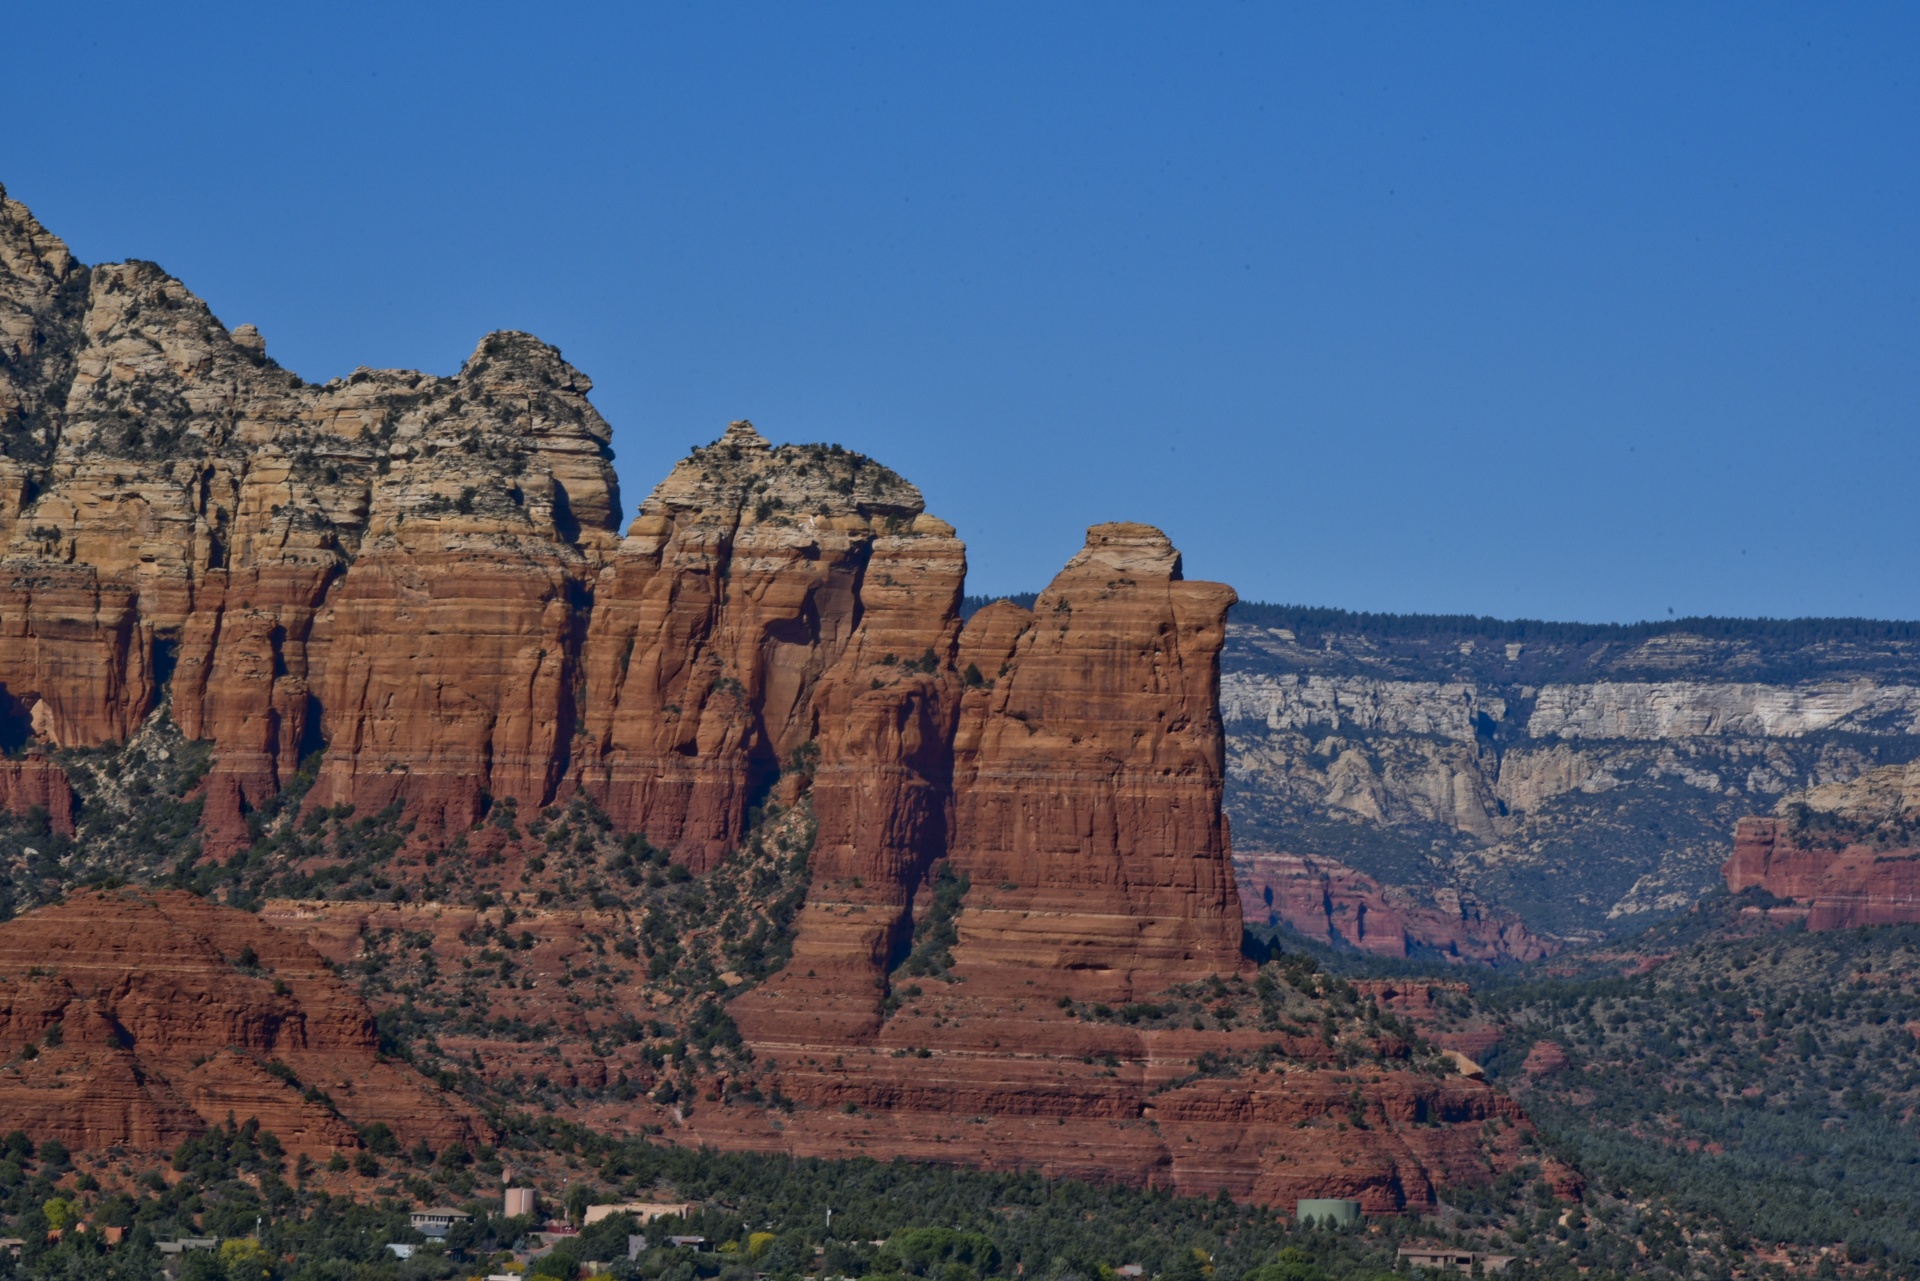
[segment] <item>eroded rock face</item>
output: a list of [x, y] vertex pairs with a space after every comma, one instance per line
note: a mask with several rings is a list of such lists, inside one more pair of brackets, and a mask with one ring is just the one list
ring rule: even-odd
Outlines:
[[125, 891], [83, 894], [0, 925], [0, 1111], [36, 1140], [58, 1139], [76, 1150], [98, 1151], [117, 1145], [144, 1152], [163, 1151], [229, 1117], [255, 1117], [292, 1152], [319, 1155], [360, 1146], [354, 1127], [382, 1121], [408, 1143], [424, 1139], [436, 1147], [488, 1137], [484, 1123], [410, 1069], [381, 1057], [372, 1014], [306, 943], [249, 915], [183, 893]]
[[1820, 786], [1784, 799], [1776, 816], [1743, 818], [1736, 827], [1733, 853], [1723, 869], [1729, 890], [1736, 892], [1755, 887], [1805, 906], [1808, 929], [1823, 930], [1920, 921], [1920, 763], [1876, 769], [1848, 782]]
[[486, 794], [547, 801], [569, 766], [579, 606], [591, 576], [614, 545], [618, 503], [605, 424], [585, 399], [590, 383], [545, 345], [523, 334], [491, 334], [454, 378], [368, 369], [318, 387], [275, 366], [251, 325], [231, 333], [182, 285], [148, 262], [84, 268], [21, 205], [0, 197], [0, 618], [0, 711], [49, 745], [88, 748], [124, 739], [166, 693], [185, 733], [217, 743], [205, 818], [215, 853], [245, 841], [242, 811], [277, 792], [306, 752], [330, 743], [320, 795], [373, 808], [402, 798], [424, 829], [469, 824]]
[[[1241, 974], [1240, 919], [1221, 804], [1226, 750], [1217, 705], [1229, 588], [1187, 581], [1168, 537], [1144, 524], [1100, 524], [1030, 612], [1003, 604], [959, 626], [965, 548], [908, 482], [839, 446], [772, 446], [743, 421], [685, 460], [645, 501], [623, 540], [607, 442], [586, 378], [526, 334], [490, 334], [454, 377], [368, 370], [316, 387], [277, 367], [251, 325], [230, 330], [152, 263], [83, 268], [16, 203], [0, 205], [0, 746], [95, 747], [123, 739], [164, 702], [185, 735], [214, 743], [202, 835], [215, 856], [248, 843], [247, 819], [322, 749], [309, 807], [401, 808], [414, 836], [385, 872], [503, 849], [508, 822], [466, 835], [492, 802], [513, 798], [520, 814], [584, 792], [614, 824], [704, 871], [748, 841], [754, 809], [771, 800], [811, 823], [810, 879], [787, 966], [730, 1004], [757, 1073], [805, 1106], [781, 1129], [767, 1110], [694, 1107], [669, 1138], [771, 1150], [917, 1156], [1111, 1177], [1280, 1202], [1297, 1195], [1359, 1195], [1373, 1210], [1431, 1203], [1436, 1183], [1477, 1179], [1515, 1155], [1517, 1110], [1483, 1083], [1411, 1068], [1411, 1046], [1275, 1037], [1217, 1013], [1148, 1029], [1114, 1025], [1100, 1009]], [[473, 1127], [371, 1054], [371, 1023], [304, 944], [264, 923], [173, 895], [87, 896], [0, 927], [0, 1053], [63, 1036], [0, 1083], [0, 1104], [76, 1146], [166, 1146], [218, 1114], [256, 1115], [294, 1150], [323, 1150], [372, 1118], [440, 1146]], [[412, 920], [452, 957], [484, 923], [424, 905], [381, 909], [278, 904], [277, 912], [343, 959], [382, 921]], [[56, 782], [23, 763], [3, 784], [55, 819]], [[603, 941], [578, 921], [563, 970], [538, 980], [571, 984]], [[900, 965], [910, 948], [935, 948], [939, 988], [929, 997]], [[1279, 1053], [1285, 1068], [1194, 1076], [1202, 1054], [1236, 1063]], [[936, 884], [951, 888], [945, 941], [914, 938], [934, 910]], [[273, 1063], [331, 1093], [339, 1115], [274, 1076]], [[83, 1107], [50, 1104], [54, 1083], [87, 1081]], [[1356, 1084], [1331, 1069], [1360, 1060], [1375, 1066]], [[956, 1147], [954, 1117], [982, 1118]]]
[[1492, 909], [1456, 889], [1387, 886], [1334, 860], [1276, 853], [1239, 851], [1233, 856], [1244, 918], [1262, 926], [1281, 925], [1322, 942], [1340, 943], [1379, 955], [1402, 957], [1418, 952], [1436, 952], [1453, 959], [1486, 962], [1539, 960], [1560, 949], [1560, 941], [1536, 936], [1516, 915]]
[[0, 761], [0, 811], [18, 817], [27, 817], [38, 811], [44, 813], [50, 830], [61, 835], [73, 835], [76, 798], [69, 780], [59, 766], [42, 754], [33, 754], [20, 759]]
[[869, 792], [875, 769], [899, 767], [914, 776], [894, 781], [914, 793], [944, 786], [940, 760], [950, 732], [937, 685], [950, 660], [966, 560], [950, 526], [925, 514], [920, 492], [891, 471], [837, 447], [771, 446], [746, 422], [737, 422], [714, 445], [695, 451], [649, 496], [598, 584], [588, 645], [586, 727], [592, 754], [582, 764], [582, 785], [612, 816], [701, 870], [740, 843], [749, 808], [809, 743], [825, 849], [842, 850], [860, 836], [872, 848], [932, 849], [925, 834], [942, 821], [938, 805], [894, 795], [873, 798], [888, 814], [867, 830], [846, 793], [850, 774]]
[[1159, 529], [1120, 522], [1090, 528], [1086, 545], [1040, 595], [1030, 616], [1002, 603], [975, 617], [962, 638], [960, 659], [968, 686], [955, 742], [952, 864], [973, 882], [955, 954], [965, 971], [1046, 969], [1066, 974], [1087, 995], [1129, 1000], [1135, 990], [1237, 969], [1240, 928], [1225, 825], [1219, 811], [1225, 756], [1217, 708], [1219, 657], [1232, 590], [1220, 584], [1183, 581], [1179, 554]]
[[[958, 894], [950, 943], [931, 978], [880, 947], [903, 922], [893, 904], [844, 875], [875, 868], [840, 856], [816, 872], [790, 965], [729, 1007], [760, 1063], [803, 1108], [777, 1119], [756, 1110], [698, 1108], [669, 1132], [682, 1141], [810, 1155], [895, 1155], [1133, 1182], [1283, 1205], [1301, 1196], [1354, 1196], [1376, 1213], [1433, 1203], [1435, 1188], [1510, 1162], [1519, 1131], [1485, 1123], [1522, 1121], [1518, 1109], [1483, 1083], [1389, 1065], [1353, 1080], [1316, 1070], [1339, 1056], [1323, 1041], [1210, 1022], [1206, 1029], [1087, 1022], [1065, 1008], [1077, 1002], [1147, 1002], [1180, 986], [1235, 979], [1245, 967], [1227, 834], [1220, 812], [1225, 753], [1215, 700], [1229, 588], [1182, 580], [1179, 555], [1161, 531], [1139, 524], [1101, 524], [1029, 612], [1004, 602], [979, 612], [959, 637], [946, 869]], [[1291, 1066], [1194, 1078], [1202, 1057], [1252, 1058], [1279, 1045]], [[925, 887], [914, 910], [924, 923], [931, 909]], [[1355, 1105], [1371, 1120], [1348, 1127]]]

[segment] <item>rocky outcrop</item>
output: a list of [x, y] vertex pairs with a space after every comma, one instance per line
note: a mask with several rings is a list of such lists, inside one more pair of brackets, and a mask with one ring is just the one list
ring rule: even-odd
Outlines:
[[959, 659], [967, 686], [954, 751], [953, 867], [975, 886], [960, 921], [956, 960], [966, 974], [1047, 970], [1071, 978], [1076, 995], [1117, 999], [1236, 967], [1240, 934], [1225, 825], [1219, 813], [1225, 758], [1217, 707], [1219, 654], [1232, 590], [1218, 584], [1183, 581], [1179, 553], [1154, 527], [1122, 523], [1093, 526], [1084, 547], [1039, 597], [1031, 614], [1003, 603], [974, 616], [962, 638]]
[[36, 1140], [58, 1139], [76, 1150], [98, 1151], [117, 1146], [149, 1153], [164, 1151], [228, 1118], [256, 1118], [292, 1152], [319, 1155], [360, 1146], [355, 1127], [381, 1122], [408, 1143], [424, 1140], [434, 1147], [486, 1137], [485, 1124], [416, 1074], [380, 1054], [372, 1013], [303, 941], [240, 911], [220, 908], [185, 893], [117, 891], [84, 894], [0, 925], [0, 1112]]
[[1539, 1040], [1532, 1045], [1521, 1065], [1521, 1070], [1527, 1077], [1539, 1077], [1551, 1075], [1568, 1070], [1571, 1066], [1571, 1059], [1564, 1047], [1552, 1040]]
[[1723, 870], [1728, 888], [1736, 893], [1753, 887], [1805, 907], [1807, 929], [1824, 930], [1920, 921], [1920, 764], [1879, 769], [1847, 782], [1813, 788], [1783, 800], [1776, 816], [1743, 818], [1736, 827], [1733, 851]]
[[578, 602], [612, 543], [618, 505], [605, 425], [584, 398], [590, 384], [551, 349], [522, 334], [490, 335], [454, 378], [369, 370], [317, 387], [275, 366], [252, 327], [230, 333], [190, 291], [149, 262], [84, 268], [18, 204], [0, 196], [0, 359], [6, 391], [0, 398], [0, 518], [0, 720], [51, 746], [94, 747], [124, 739], [165, 694], [186, 734], [217, 743], [205, 817], [215, 851], [245, 841], [242, 812], [277, 793], [307, 751], [330, 743], [321, 796], [366, 807], [407, 800], [420, 824], [465, 826], [490, 794], [549, 800], [568, 766]]
[[328, 751], [317, 788], [322, 800], [374, 809], [403, 800], [410, 818], [432, 830], [462, 831], [480, 817], [490, 797], [512, 797], [533, 806], [553, 798], [567, 773], [579, 710], [574, 703], [582, 609], [589, 575], [611, 549], [618, 500], [607, 461], [609, 429], [584, 398], [591, 384], [551, 349], [524, 335], [506, 334], [485, 339], [459, 377], [434, 388], [422, 405], [394, 420], [387, 473], [372, 490], [366, 531], [351, 567], [327, 598], [325, 671], [319, 686]]
[[[830, 849], [856, 842], [930, 851], [942, 813], [910, 802], [899, 820], [920, 833], [864, 829], [845, 795], [849, 774], [869, 784], [874, 769], [897, 766], [915, 776], [894, 781], [912, 792], [945, 785], [940, 758], [952, 730], [936, 678], [949, 671], [965, 560], [951, 527], [927, 514], [918, 490], [884, 467], [834, 446], [771, 446], [746, 422], [736, 422], [714, 445], [693, 451], [647, 499], [597, 586], [587, 660], [587, 739], [581, 784], [612, 816], [700, 870], [739, 845], [750, 808], [805, 748]], [[926, 750], [871, 737], [897, 719]], [[903, 797], [880, 800], [889, 815]]]
[[[846, 875], [864, 866], [838, 857], [816, 872], [789, 966], [729, 1007], [760, 1065], [801, 1108], [787, 1113], [697, 1107], [668, 1132], [681, 1141], [810, 1155], [902, 1156], [1133, 1182], [1283, 1205], [1301, 1196], [1355, 1196], [1376, 1213], [1432, 1204], [1436, 1188], [1513, 1162], [1519, 1112], [1483, 1083], [1422, 1072], [1388, 1058], [1355, 1079], [1327, 1070], [1355, 1051], [1236, 1023], [1228, 1009], [1248, 996], [1227, 833], [1219, 812], [1225, 761], [1215, 694], [1229, 588], [1183, 580], [1179, 555], [1160, 531], [1138, 524], [1102, 524], [1029, 611], [1003, 602], [975, 614], [958, 640], [950, 815], [941, 879], [916, 894], [920, 934], [904, 967], [897, 911]], [[1209, 1061], [1252, 1063], [1280, 1053], [1287, 1068], [1195, 1072]], [[1122, 1003], [1155, 1027], [1104, 1021], [1109, 1002]]]
[[[794, 962], [768, 987], [735, 1004], [744, 1028], [772, 1044], [874, 1034], [889, 992], [888, 971], [905, 958], [910, 902], [917, 890], [924, 917], [931, 859], [945, 854], [950, 872], [973, 886], [958, 917], [951, 964], [974, 990], [1025, 997], [1035, 973], [1047, 973], [1063, 992], [1114, 999], [1238, 967], [1238, 925], [1219, 799], [1224, 771], [1214, 689], [1229, 588], [1182, 580], [1178, 554], [1160, 530], [1128, 523], [1092, 527], [1085, 546], [1040, 598], [1037, 614], [1003, 603], [974, 616], [947, 659], [931, 648], [903, 678], [875, 676], [872, 653], [838, 688], [871, 708], [863, 722], [889, 732], [855, 737], [870, 744], [859, 768], [832, 769], [841, 751], [823, 735], [815, 810], [821, 815], [813, 887], [797, 931]], [[905, 793], [891, 790], [898, 767], [876, 769], [888, 756], [929, 763], [909, 775]], [[865, 813], [866, 842], [849, 818]]]
[[32, 754], [16, 760], [0, 760], [0, 810], [16, 817], [29, 817], [36, 813], [44, 814], [50, 831], [70, 837], [75, 831], [75, 795], [67, 776], [58, 765], [42, 754]]
[[961, 1037], [939, 1038], [930, 1020], [907, 1023], [880, 1046], [842, 1051], [835, 1060], [781, 1066], [782, 1089], [810, 1105], [788, 1116], [736, 1109], [695, 1109], [673, 1137], [726, 1150], [782, 1151], [805, 1156], [906, 1158], [1160, 1187], [1186, 1195], [1218, 1194], [1283, 1208], [1304, 1197], [1353, 1197], [1375, 1215], [1432, 1207], [1439, 1187], [1484, 1183], [1488, 1171], [1518, 1164], [1525, 1118], [1513, 1102], [1481, 1082], [1392, 1068], [1348, 1076], [1326, 1064], [1195, 1077], [1197, 1055], [1252, 1050], [1255, 1036], [1045, 1034], [1039, 1055], [1014, 1052], [1035, 1029], [1032, 1017], [992, 1029], [1005, 1052], [982, 1057], [987, 1032], [963, 1018]]
[[1344, 945], [1378, 955], [1399, 957], [1436, 953], [1448, 959], [1488, 963], [1539, 960], [1560, 949], [1560, 941], [1535, 935], [1517, 916], [1490, 908], [1456, 889], [1389, 886], [1333, 860], [1262, 852], [1236, 851], [1234, 861], [1244, 918], [1259, 927], [1281, 925], [1317, 941]]

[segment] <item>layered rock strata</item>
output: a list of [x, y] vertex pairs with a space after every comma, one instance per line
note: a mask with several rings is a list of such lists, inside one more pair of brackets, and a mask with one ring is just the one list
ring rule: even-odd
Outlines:
[[1535, 935], [1591, 940], [1657, 912], [1680, 909], [1716, 884], [1739, 816], [1765, 812], [1789, 793], [1920, 756], [1920, 625], [1856, 620], [1687, 620], [1622, 627], [1355, 614], [1251, 605], [1236, 611], [1225, 654], [1221, 701], [1229, 738], [1228, 810], [1241, 845], [1335, 861], [1419, 897], [1450, 890], [1521, 917]]
[[1053, 971], [1070, 977], [1075, 995], [1129, 1000], [1140, 987], [1155, 988], [1237, 968], [1240, 931], [1226, 828], [1218, 806], [1224, 780], [1224, 746], [1217, 709], [1219, 657], [1232, 590], [1219, 584], [1183, 581], [1179, 554], [1159, 529], [1118, 522], [1091, 528], [1086, 545], [1039, 596], [1031, 615], [1003, 603], [974, 616], [962, 637], [959, 658], [967, 686], [954, 751], [953, 867], [976, 887], [960, 921], [956, 960], [965, 973]]
[[[697, 1108], [669, 1131], [684, 1141], [810, 1155], [875, 1153], [1125, 1181], [1285, 1205], [1302, 1196], [1353, 1196], [1378, 1213], [1433, 1203], [1436, 1188], [1512, 1162], [1517, 1141], [1519, 1112], [1483, 1083], [1416, 1072], [1389, 1059], [1353, 1077], [1335, 1070], [1351, 1050], [1209, 1020], [1205, 1029], [1087, 1022], [1069, 1009], [1084, 1001], [1149, 1003], [1199, 980], [1243, 994], [1239, 912], [1220, 798], [1226, 762], [1215, 697], [1229, 588], [1183, 580], [1179, 555], [1159, 530], [1132, 523], [1093, 527], [1086, 544], [1028, 611], [1002, 602], [977, 613], [960, 635], [945, 876], [958, 892], [944, 950], [924, 929], [936, 909], [920, 894], [920, 966], [879, 965], [888, 918], [882, 905], [848, 894], [846, 880], [817, 873], [788, 968], [730, 1006], [758, 1062], [803, 1109], [776, 1117], [752, 1110]], [[1286, 1068], [1205, 1076], [1195, 1064], [1278, 1054]]]
[[1039, 1171], [1050, 1176], [1124, 1181], [1194, 1195], [1226, 1195], [1283, 1208], [1304, 1197], [1353, 1197], [1372, 1214], [1432, 1206], [1439, 1187], [1484, 1182], [1488, 1171], [1517, 1164], [1526, 1123], [1516, 1104], [1480, 1081], [1410, 1071], [1398, 1065], [1349, 1073], [1301, 1043], [1286, 1070], [1195, 1074], [1198, 1056], [1251, 1054], [1276, 1038], [1253, 1033], [1134, 1032], [1077, 1025], [1041, 1012], [1053, 1003], [1031, 997], [1024, 1013], [995, 1000], [974, 1007], [960, 994], [933, 1002], [942, 1015], [896, 1020], [885, 1036], [867, 1045], [827, 1047], [779, 1062], [780, 1088], [808, 1106], [791, 1114], [699, 1107], [668, 1133], [678, 1141], [734, 1150], [770, 1150], [825, 1157], [866, 1155]]
[[[226, 328], [177, 281], [147, 262], [84, 268], [18, 204], [0, 203], [0, 745], [82, 749], [114, 744], [163, 708], [188, 737], [213, 743], [201, 836], [214, 856], [249, 843], [249, 820], [306, 768], [315, 774], [301, 833], [402, 814], [413, 839], [388, 871], [404, 881], [454, 849], [477, 864], [519, 814], [580, 797], [631, 841], [623, 858], [664, 852], [699, 873], [767, 834], [756, 815], [807, 816], [810, 878], [785, 967], [731, 1003], [757, 1073], [801, 1107], [788, 1122], [763, 1109], [676, 1108], [674, 1140], [836, 1153], [867, 1145], [860, 1118], [886, 1116], [875, 1151], [1115, 1177], [1282, 1202], [1293, 1195], [1359, 1195], [1375, 1210], [1430, 1203], [1437, 1183], [1479, 1179], [1513, 1157], [1518, 1113], [1482, 1083], [1413, 1069], [1409, 1045], [1250, 1031], [1229, 1010], [1148, 1029], [1102, 1023], [1107, 1001], [1143, 1008], [1182, 985], [1241, 983], [1240, 922], [1221, 800], [1227, 765], [1217, 698], [1229, 588], [1187, 581], [1167, 536], [1147, 525], [1101, 524], [1030, 611], [1001, 605], [960, 626], [965, 548], [899, 475], [837, 446], [773, 446], [743, 422], [675, 467], [620, 537], [608, 437], [583, 375], [526, 334], [490, 334], [453, 378], [368, 369], [317, 387], [276, 366], [252, 327]], [[254, 1079], [331, 1073], [366, 1045], [318, 969], [263, 932], [236, 978], [207, 907], [123, 895], [38, 914], [5, 929], [102, 928], [59, 912], [146, 912], [116, 929], [159, 936], [182, 958], [136, 976], [119, 950], [67, 949], [52, 987], [23, 973], [11, 1025], [20, 1044], [69, 1019], [85, 1045], [108, 1100], [73, 1123], [76, 1142], [165, 1143], [216, 1105], [242, 1112], [293, 1106]], [[326, 1116], [294, 1110], [260, 1118], [292, 1145], [320, 1148], [341, 1138]], [[345, 958], [348, 910], [299, 907], [287, 920]], [[341, 1070], [369, 1098], [404, 1099], [403, 1083]], [[194, 1076], [205, 1036], [222, 1036], [217, 1083]], [[205, 1011], [221, 1029], [175, 1028], [152, 1009]], [[45, 1081], [23, 1066], [19, 1106], [31, 1114]], [[286, 986], [261, 1006], [254, 967]], [[436, 1146], [460, 1124], [426, 1112]], [[171, 1006], [142, 985], [179, 984]]]
[[372, 1013], [298, 937], [185, 893], [118, 891], [82, 894], [0, 926], [0, 1112], [36, 1140], [57, 1139], [77, 1150], [98, 1151], [117, 1146], [149, 1153], [164, 1151], [230, 1117], [256, 1118], [292, 1152], [319, 1155], [360, 1146], [356, 1128], [381, 1121], [407, 1144], [424, 1140], [434, 1147], [489, 1137], [482, 1122], [410, 1069], [381, 1056]]
[[[1039, 615], [1003, 603], [974, 616], [955, 648], [953, 627], [944, 632], [946, 656], [928, 648], [900, 695], [872, 660], [838, 688], [867, 703], [868, 757], [859, 769], [834, 770], [835, 742], [824, 737], [814, 803], [821, 822], [813, 884], [796, 938], [794, 962], [769, 986], [735, 1004], [743, 1029], [772, 1043], [798, 1045], [877, 1032], [890, 969], [905, 956], [909, 896], [921, 887], [932, 856], [946, 855], [950, 872], [974, 885], [958, 921], [952, 965], [981, 991], [1020, 988], [1042, 971], [1076, 995], [1126, 999], [1137, 986], [1153, 988], [1239, 968], [1239, 930], [1219, 801], [1224, 760], [1213, 698], [1229, 588], [1182, 581], [1179, 557], [1164, 534], [1148, 525], [1110, 524], [1089, 529], [1086, 545], [1042, 596]], [[898, 768], [872, 769], [888, 757], [930, 763], [909, 776], [906, 796], [927, 803], [902, 807], [890, 787]]]
[[1385, 886], [1372, 877], [1330, 859], [1240, 850], [1233, 855], [1244, 920], [1262, 927], [1281, 925], [1321, 943], [1341, 944], [1378, 955], [1401, 957], [1434, 953], [1451, 960], [1490, 963], [1539, 960], [1560, 950], [1560, 941], [1535, 935], [1518, 916], [1489, 908], [1471, 895], [1450, 887]]
[[590, 383], [547, 346], [522, 334], [491, 334], [454, 378], [370, 369], [315, 387], [273, 364], [250, 325], [229, 332], [185, 287], [149, 262], [83, 267], [17, 203], [0, 195], [0, 725], [53, 746], [91, 748], [125, 739], [164, 695], [184, 732], [218, 745], [205, 806], [208, 841], [217, 850], [245, 842], [244, 812], [276, 794], [308, 751], [330, 745], [319, 794], [333, 803], [409, 802], [420, 824], [465, 827], [493, 794], [549, 800], [568, 766], [578, 611], [588, 580], [612, 547], [619, 506], [605, 424], [584, 398]]
[[1920, 764], [1877, 769], [1849, 782], [1816, 787], [1783, 799], [1775, 816], [1743, 818], [1736, 827], [1733, 851], [1723, 870], [1728, 888], [1736, 893], [1754, 887], [1805, 907], [1807, 929], [1824, 930], [1920, 921]]

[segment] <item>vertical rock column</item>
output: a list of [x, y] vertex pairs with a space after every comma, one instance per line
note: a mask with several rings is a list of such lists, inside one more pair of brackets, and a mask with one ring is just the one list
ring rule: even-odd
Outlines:
[[523, 334], [497, 334], [485, 339], [456, 380], [440, 380], [399, 418], [387, 457], [390, 473], [375, 486], [368, 532], [315, 629], [328, 648], [322, 699], [329, 748], [316, 790], [320, 803], [352, 802], [365, 814], [398, 799], [407, 803], [407, 816], [426, 831], [459, 831], [478, 819], [490, 794], [537, 807], [554, 798], [568, 772], [578, 719], [575, 699], [581, 625], [592, 575], [611, 550], [618, 500], [605, 446], [611, 431], [584, 399], [590, 383], [548, 347]]
[[[599, 579], [587, 649], [587, 748], [579, 783], [623, 829], [637, 830], [695, 870], [704, 870], [741, 843], [750, 811], [804, 747], [817, 787], [823, 833], [860, 827], [870, 819], [834, 816], [872, 804], [891, 814], [878, 773], [913, 774], [924, 764], [892, 757], [911, 738], [924, 756], [919, 710], [886, 732], [864, 698], [877, 682], [908, 704], [902, 680], [917, 690], [947, 666], [965, 558], [949, 527], [925, 515], [919, 491], [885, 468], [833, 446], [771, 446], [746, 422], [737, 422], [715, 444], [694, 450], [643, 503], [626, 540]], [[938, 651], [931, 667], [918, 661], [927, 650]]]
[[972, 883], [960, 918], [955, 968], [984, 989], [999, 975], [1014, 983], [1040, 969], [1075, 994], [1119, 999], [1238, 967], [1241, 927], [1222, 805], [1224, 742], [1217, 707], [1219, 657], [1232, 590], [1221, 584], [1182, 581], [1179, 555], [1162, 532], [1144, 524], [1115, 523], [1091, 527], [1086, 544], [1039, 597], [1031, 614], [1004, 603], [977, 614], [962, 635], [958, 660], [967, 685], [955, 740], [953, 821], [948, 856]]
[[797, 922], [792, 960], [769, 983], [735, 1001], [731, 1012], [750, 1038], [789, 1045], [847, 1043], [878, 1031], [889, 965], [900, 957], [910, 935], [913, 895], [944, 850], [951, 784], [951, 742], [960, 683], [952, 662], [965, 569], [964, 547], [945, 522], [922, 514], [904, 531], [876, 539], [864, 581], [861, 621], [844, 653], [819, 684], [814, 715], [818, 761], [811, 784], [817, 831], [808, 894]]

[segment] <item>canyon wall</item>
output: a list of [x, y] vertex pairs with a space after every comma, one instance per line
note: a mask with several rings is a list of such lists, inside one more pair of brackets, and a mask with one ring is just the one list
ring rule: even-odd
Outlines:
[[1871, 769], [1920, 757], [1920, 626], [1839, 620], [1777, 623], [1692, 620], [1628, 627], [1374, 616], [1253, 605], [1236, 610], [1225, 650], [1221, 705], [1229, 736], [1227, 807], [1240, 849], [1335, 863], [1424, 899], [1451, 893], [1522, 918], [1532, 935], [1587, 940], [1688, 904], [1716, 883], [1735, 821], [1800, 788], [1850, 780]]
[[1803, 907], [1809, 930], [1920, 922], [1920, 764], [1879, 768], [1850, 781], [1814, 787], [1781, 800], [1773, 817], [1744, 817], [1736, 827], [1733, 851], [1723, 870], [1728, 888], [1736, 893], [1754, 887]]

